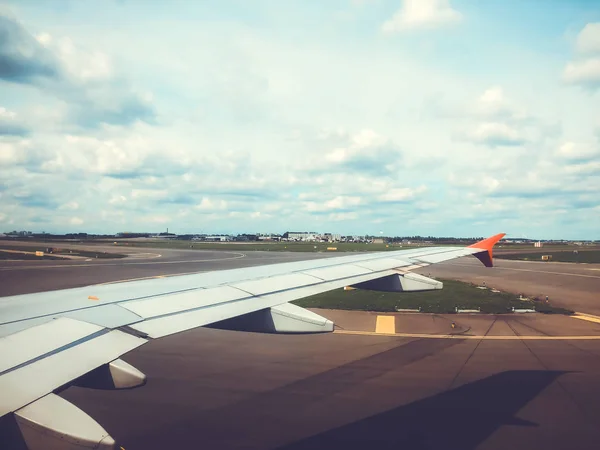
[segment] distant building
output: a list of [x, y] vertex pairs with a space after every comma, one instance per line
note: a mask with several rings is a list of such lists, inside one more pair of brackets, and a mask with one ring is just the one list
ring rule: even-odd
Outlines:
[[268, 234], [259, 234], [257, 238], [260, 241], [279, 241], [281, 240], [281, 236], [277, 234], [270, 233]]
[[318, 233], [314, 232], [287, 232], [283, 234], [283, 238], [292, 241], [314, 241], [318, 239]]
[[145, 237], [149, 237], [153, 234], [150, 233], [134, 232], [125, 231], [127, 232], [120, 232], [115, 235], [115, 237], [120, 238], [132, 238]]
[[229, 236], [223, 235], [213, 235], [209, 236], [206, 236], [204, 240], [206, 241], [215, 242], [225, 242], [230, 241], [233, 239]]
[[257, 241], [259, 240], [259, 236], [254, 234], [240, 234], [242, 235], [238, 235], [233, 239], [236, 241], [244, 242], [253, 241]]
[[543, 247], [543, 243], [540, 241], [536, 242], [534, 244], [535, 249], [536, 248], [541, 248]]

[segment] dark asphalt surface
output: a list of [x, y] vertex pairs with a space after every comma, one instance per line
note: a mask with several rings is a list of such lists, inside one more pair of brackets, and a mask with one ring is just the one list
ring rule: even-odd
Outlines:
[[278, 336], [200, 329], [152, 342], [124, 358], [150, 376], [145, 387], [119, 392], [72, 388], [61, 394], [93, 416], [130, 450], [177, 448], [238, 449], [378, 449], [597, 449], [600, 436], [600, 347], [596, 341], [499, 341], [415, 339], [343, 335]]
[[[294, 336], [245, 333], [201, 328], [148, 343], [122, 358], [149, 375], [145, 387], [123, 391], [104, 391], [72, 387], [60, 394], [94, 417], [128, 450], [181, 449], [483, 449], [597, 449], [600, 439], [600, 340], [498, 340], [422, 339], [338, 334]], [[321, 254], [252, 252], [243, 258], [230, 253], [160, 249], [161, 258], [100, 261], [0, 262], [0, 296], [142, 277], [240, 267], [312, 258]], [[480, 269], [467, 258], [448, 264], [432, 266], [420, 272], [437, 276], [482, 277], [488, 283], [553, 288], [554, 295], [575, 289], [582, 306], [592, 305], [600, 279], [565, 275], [571, 270], [584, 275], [583, 268], [543, 266], [563, 275], [519, 271], [515, 261], [497, 261], [500, 270]], [[492, 335], [559, 334], [567, 327], [591, 327], [597, 335], [600, 325], [564, 318], [565, 322], [513, 323], [509, 318], [478, 318], [479, 333]], [[405, 317], [402, 327], [409, 327]]]
[[85, 286], [113, 281], [128, 280], [148, 277], [231, 269], [335, 256], [340, 255], [301, 253], [267, 252], [263, 251], [243, 253], [223, 251], [190, 250], [122, 248], [105, 247], [109, 251], [127, 252], [132, 256], [122, 259], [82, 259], [58, 261], [0, 261], [0, 297], [5, 296]]

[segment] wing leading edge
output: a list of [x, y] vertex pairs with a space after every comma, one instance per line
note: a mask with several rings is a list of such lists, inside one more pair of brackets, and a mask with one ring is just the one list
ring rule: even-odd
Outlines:
[[[0, 341], [0, 393], [0, 416], [13, 413], [30, 450], [45, 448], [44, 437], [53, 436], [61, 443], [60, 449], [70, 449], [69, 442], [92, 442], [100, 436], [109, 449], [113, 442], [95, 428], [91, 436], [73, 435], [73, 428], [63, 429], [44, 412], [46, 405], [60, 401], [49, 397], [58, 390], [85, 377], [85, 386], [106, 388], [106, 376], [112, 388], [131, 387], [146, 382], [141, 373], [117, 358], [153, 338], [158, 338], [190, 329], [240, 318], [262, 326], [262, 331], [303, 332], [333, 331], [333, 322], [287, 302], [350, 285], [365, 289], [406, 291], [442, 288], [440, 283], [410, 272], [413, 269], [473, 254], [486, 266], [492, 267], [492, 248], [505, 234], [499, 234], [466, 247], [436, 247], [346, 256], [293, 263], [287, 263], [185, 276], [175, 276], [168, 279], [148, 280], [1, 298], [0, 301]], [[76, 408], [66, 408], [76, 421], [86, 414]], [[42, 418], [32, 426], [28, 416]]]

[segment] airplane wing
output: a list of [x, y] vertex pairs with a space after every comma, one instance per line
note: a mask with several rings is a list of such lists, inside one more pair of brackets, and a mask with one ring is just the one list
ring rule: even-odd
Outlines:
[[0, 434], [7, 426], [31, 450], [44, 449], [119, 448], [107, 432], [89, 416], [54, 393], [72, 385], [109, 389], [132, 388], [146, 383], [145, 375], [118, 357], [151, 340], [201, 326], [219, 324], [224, 328], [283, 333], [333, 332], [334, 323], [320, 316], [288, 302], [346, 286], [379, 291], [411, 291], [441, 289], [443, 283], [410, 272], [414, 269], [468, 255], [475, 255], [487, 266], [492, 266], [492, 248], [505, 234], [499, 234], [467, 247], [437, 247], [364, 254], [170, 277], [166, 278], [117, 283], [0, 298]]

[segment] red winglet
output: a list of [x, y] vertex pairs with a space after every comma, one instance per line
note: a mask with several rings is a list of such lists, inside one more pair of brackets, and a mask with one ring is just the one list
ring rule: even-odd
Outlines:
[[505, 233], [500, 233], [471, 245], [467, 248], [474, 248], [481, 249], [483, 252], [473, 254], [487, 267], [493, 267], [493, 248], [495, 244], [505, 236]]

